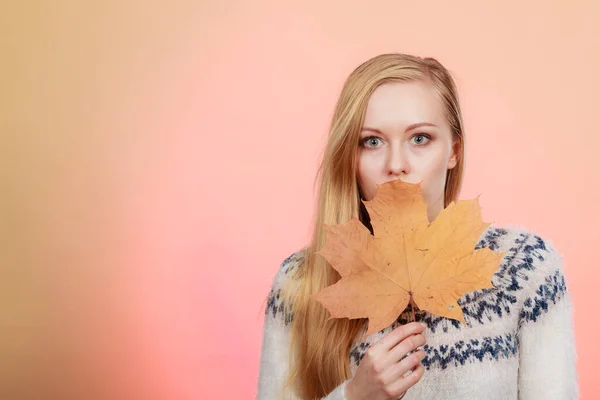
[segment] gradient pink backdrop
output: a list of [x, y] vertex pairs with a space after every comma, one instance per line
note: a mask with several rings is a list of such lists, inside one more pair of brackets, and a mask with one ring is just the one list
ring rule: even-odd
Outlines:
[[600, 397], [597, 303], [598, 255], [600, 141], [597, 125], [600, 84], [600, 8], [596, 2], [446, 1], [420, 2], [386, 1], [273, 2], [228, 0], [155, 3], [129, 1], [86, 5], [73, 1], [13, 5], [0, 18], [5, 59], [2, 84], [8, 97], [0, 103], [5, 199], [1, 286], [0, 363], [2, 398], [123, 399], [251, 399], [255, 394], [265, 298], [280, 262], [308, 240], [314, 200], [313, 179], [335, 101], [344, 80], [355, 66], [377, 53], [397, 51], [436, 57], [453, 72], [460, 89], [467, 131], [467, 169], [461, 199], [480, 195], [485, 221], [523, 227], [549, 238], [564, 255], [568, 282], [574, 296], [580, 380], [583, 400]]

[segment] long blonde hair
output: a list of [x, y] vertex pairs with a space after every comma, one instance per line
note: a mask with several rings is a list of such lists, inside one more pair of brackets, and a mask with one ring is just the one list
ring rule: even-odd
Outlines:
[[349, 367], [349, 352], [354, 341], [365, 326], [366, 319], [330, 319], [327, 310], [310, 297], [325, 287], [334, 284], [341, 276], [321, 257], [314, 254], [324, 245], [323, 224], [341, 224], [356, 216], [367, 225], [366, 214], [361, 210], [360, 191], [356, 175], [356, 160], [360, 134], [368, 101], [374, 90], [379, 86], [388, 82], [426, 81], [432, 84], [444, 104], [448, 121], [454, 138], [459, 144], [457, 165], [447, 173], [444, 198], [444, 207], [456, 200], [461, 187], [464, 164], [464, 149], [463, 122], [455, 83], [449, 72], [435, 58], [422, 58], [410, 55], [394, 53], [378, 55], [359, 65], [347, 78], [336, 105], [329, 131], [328, 140], [317, 177], [319, 183], [318, 200], [311, 243], [305, 250], [302, 266], [296, 269], [294, 290], [284, 290], [283, 294], [293, 313], [290, 340], [290, 374], [286, 387], [292, 387], [298, 397], [302, 399], [317, 399], [325, 396], [351, 375]]

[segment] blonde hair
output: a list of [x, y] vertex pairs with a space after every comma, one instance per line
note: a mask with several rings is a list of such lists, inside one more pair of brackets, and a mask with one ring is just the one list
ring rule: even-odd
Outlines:
[[380, 54], [359, 65], [349, 76], [345, 82], [335, 108], [329, 131], [328, 141], [316, 179], [320, 181], [317, 206], [311, 243], [305, 250], [302, 266], [295, 269], [294, 290], [289, 286], [283, 290], [284, 303], [288, 304], [293, 314], [290, 338], [290, 375], [285, 387], [292, 387], [299, 399], [317, 399], [325, 396], [345, 380], [350, 378], [349, 353], [352, 345], [365, 326], [366, 319], [330, 319], [327, 311], [310, 296], [341, 279], [339, 275], [323, 258], [315, 254], [324, 244], [323, 224], [342, 224], [357, 215], [364, 224], [369, 224], [365, 211], [361, 211], [360, 190], [357, 180], [356, 167], [357, 150], [367, 104], [372, 93], [380, 85], [391, 82], [425, 81], [431, 83], [445, 106], [446, 116], [454, 138], [459, 144], [457, 165], [448, 171], [445, 184], [444, 207], [456, 200], [461, 187], [464, 164], [464, 147], [463, 124], [456, 85], [450, 73], [435, 58], [424, 58], [403, 54]]

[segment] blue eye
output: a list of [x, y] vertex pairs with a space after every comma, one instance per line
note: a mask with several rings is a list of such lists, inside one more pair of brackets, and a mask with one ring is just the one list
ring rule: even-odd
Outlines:
[[420, 145], [423, 145], [427, 143], [430, 139], [431, 138], [427, 135], [422, 134], [418, 134], [412, 137], [414, 138], [411, 139], [420, 138], [422, 139], [418, 141], [414, 144]]
[[378, 139], [380, 138], [373, 136], [372, 136], [364, 138], [361, 142], [361, 144], [363, 147], [372, 148], [377, 147], [380, 143], [381, 145], [381, 139]]

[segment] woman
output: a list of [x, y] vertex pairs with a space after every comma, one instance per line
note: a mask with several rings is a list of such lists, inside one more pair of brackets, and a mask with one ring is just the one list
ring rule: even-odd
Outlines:
[[319, 173], [320, 183], [317, 212], [311, 244], [284, 260], [274, 280], [266, 311], [258, 388], [258, 400], [279, 399], [375, 400], [382, 399], [576, 399], [578, 395], [571, 295], [565, 283], [561, 257], [548, 241], [523, 229], [490, 226], [482, 234], [476, 247], [506, 253], [492, 280], [495, 288], [475, 291], [460, 298], [458, 302], [464, 312], [466, 325], [425, 312], [417, 314], [417, 321], [409, 322], [409, 308], [391, 326], [361, 340], [367, 321], [362, 319], [330, 319], [327, 311], [310, 296], [340, 279], [339, 274], [321, 257], [315, 254], [324, 244], [323, 224], [342, 224], [355, 215], [370, 229], [369, 217], [361, 201], [373, 199], [378, 184], [397, 179], [411, 183], [420, 183], [430, 222], [459, 195], [464, 167], [464, 129], [455, 83], [447, 70], [434, 59], [400, 54], [383, 54], [366, 61], [348, 76], [336, 106], [326, 149]]

